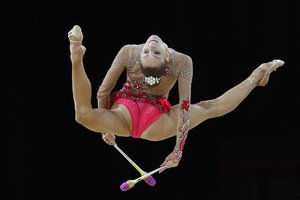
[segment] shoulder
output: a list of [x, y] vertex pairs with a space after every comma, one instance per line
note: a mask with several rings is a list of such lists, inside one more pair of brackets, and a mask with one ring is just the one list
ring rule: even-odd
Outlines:
[[123, 54], [127, 54], [127, 55], [131, 54], [135, 54], [139, 53], [139, 52], [142, 47], [142, 45], [140, 44], [125, 44], [127, 45], [123, 45], [120, 49], [119, 52]]
[[188, 55], [184, 53], [173, 50], [175, 49], [170, 49], [171, 55], [172, 58], [170, 59], [173, 59], [174, 66], [182, 68], [192, 68], [193, 66], [193, 61], [191, 57], [191, 56]]
[[174, 50], [171, 50], [172, 54], [171, 55], [170, 66], [170, 70], [176, 75], [180, 78], [189, 79], [187, 80], [192, 80], [193, 72], [193, 63], [192, 58], [188, 55], [184, 53], [178, 52]]
[[142, 47], [141, 45], [135, 44], [127, 44], [123, 46], [122, 46], [116, 56], [115, 61], [119, 63], [119, 64], [126, 65], [130, 65], [130, 66], [137, 62], [138, 59], [139, 61], [140, 54]]

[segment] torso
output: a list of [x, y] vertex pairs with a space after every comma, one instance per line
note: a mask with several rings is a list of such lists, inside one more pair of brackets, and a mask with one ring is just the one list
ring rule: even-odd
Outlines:
[[143, 82], [145, 77], [143, 73], [141, 72], [140, 55], [139, 57], [142, 47], [142, 45], [133, 45], [134, 49], [133, 47], [131, 54], [130, 52], [130, 57], [134, 59], [130, 60], [132, 61], [125, 64], [127, 71], [127, 76], [130, 80], [139, 84], [141, 84], [142, 88], [142, 91], [156, 96], [162, 96], [167, 97], [169, 93], [169, 92], [176, 82], [178, 78], [178, 69], [177, 64], [181, 62], [178, 62], [178, 57], [182, 56], [184, 54], [178, 55], [181, 53], [175, 52], [177, 51], [171, 49], [172, 55], [169, 63], [167, 63], [168, 66], [165, 74], [161, 77], [160, 78], [160, 83], [155, 85], [151, 86]]
[[[117, 61], [121, 65], [126, 67], [127, 79], [137, 85], [139, 88], [137, 93], [135, 89], [129, 89], [130, 93], [139, 94], [142, 93], [146, 93], [151, 96], [159, 96], [163, 97], [168, 98], [169, 93], [172, 88], [180, 76], [184, 76], [188, 79], [192, 79], [192, 72], [190, 68], [186, 68], [186, 63], [189, 58], [188, 56], [184, 54], [171, 49], [171, 57], [170, 61], [167, 65], [167, 69], [165, 74], [161, 77], [159, 84], [151, 86], [144, 82], [145, 77], [141, 70], [140, 55], [144, 44], [139, 45], [127, 45], [126, 51], [122, 53], [120, 57]], [[124, 105], [120, 104], [114, 104], [112, 108], [120, 114], [128, 126], [128, 130], [131, 130], [132, 128], [131, 116], [128, 110]], [[166, 116], [171, 117], [170, 120], [173, 121], [174, 115], [163, 115]], [[122, 88], [121, 90], [117, 92], [122, 92]], [[128, 84], [126, 82], [124, 85]]]

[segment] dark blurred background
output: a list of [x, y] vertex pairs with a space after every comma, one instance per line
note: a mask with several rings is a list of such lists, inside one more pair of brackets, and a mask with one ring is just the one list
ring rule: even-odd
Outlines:
[[[300, 200], [300, 188], [299, 81], [299, 42], [300, 10], [298, 1], [276, 1], [270, 0], [252, 1], [129, 1], [36, 1], [10, 2], [1, 6], [2, 58], [3, 125], [3, 136], [9, 136], [5, 142], [5, 166], [7, 166], [8, 181], [5, 181], [4, 199], [20, 200], [25, 199], [62, 199], [69, 200], [77, 198], [90, 200], [107, 198], [144, 199], [159, 199], [163, 197], [170, 199], [192, 198], [211, 200]], [[192, 93], [192, 103], [217, 97], [246, 78], [260, 64], [277, 58], [286, 61], [285, 65], [272, 74], [268, 85], [254, 90], [237, 109], [225, 116], [209, 120], [190, 131], [180, 165], [161, 174], [154, 174], [157, 183], [153, 188], [141, 181], [128, 191], [123, 192], [118, 188], [124, 181], [141, 176], [118, 151], [102, 142], [101, 136], [84, 128], [75, 122], [71, 83], [71, 66], [67, 33], [76, 24], [80, 25], [84, 35], [84, 44], [87, 48], [85, 59], [86, 70], [93, 86], [93, 104], [96, 105], [96, 91], [118, 50], [125, 44], [141, 44], [152, 34], [157, 34], [171, 47], [192, 57], [194, 64], [194, 73]], [[157, 168], [171, 151], [175, 143], [175, 137], [158, 143], [129, 138], [117, 138], [118, 146], [145, 171], [151, 171]], [[171, 103], [177, 103], [177, 87], [170, 94]]]

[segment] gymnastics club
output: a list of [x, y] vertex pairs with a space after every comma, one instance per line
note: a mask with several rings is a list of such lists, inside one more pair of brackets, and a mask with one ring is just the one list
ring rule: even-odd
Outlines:
[[141, 180], [144, 179], [144, 180], [148, 185], [153, 186], [157, 183], [156, 182], [155, 180], [151, 175], [151, 174], [147, 176], [143, 176], [143, 175], [148, 174], [144, 171], [132, 160], [118, 147], [116, 143], [113, 146], [127, 159], [130, 163], [143, 177]]
[[126, 191], [132, 188], [132, 186], [133, 188], [135, 184], [142, 180], [148, 179], [146, 178], [157, 172], [163, 168], [165, 167], [160, 167], [156, 169], [150, 172], [145, 174], [140, 177], [133, 180], [128, 180], [125, 182], [121, 184], [120, 188], [122, 191]]

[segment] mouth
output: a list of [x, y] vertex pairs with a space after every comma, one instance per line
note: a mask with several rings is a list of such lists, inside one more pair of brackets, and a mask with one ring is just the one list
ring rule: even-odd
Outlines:
[[154, 39], [153, 39], [148, 42], [150, 43], [158, 43], [158, 41]]

